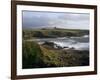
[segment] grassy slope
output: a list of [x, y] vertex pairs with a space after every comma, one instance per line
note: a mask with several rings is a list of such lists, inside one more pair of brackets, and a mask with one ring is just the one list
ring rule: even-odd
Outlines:
[[71, 49], [67, 50], [54, 50], [56, 49], [52, 50], [51, 48], [51, 50], [45, 47], [41, 46], [41, 50], [43, 51], [44, 57], [44, 62], [50, 65], [50, 64], [54, 64], [54, 65], [59, 67], [70, 66], [82, 66], [90, 64], [89, 63], [89, 60], [88, 62], [89, 58], [89, 52], [88, 51], [84, 51], [70, 50]]
[[60, 50], [50, 49], [46, 47], [42, 46], [39, 46], [37, 43], [33, 42], [29, 42], [25, 41], [23, 44], [23, 68], [37, 68], [52, 67], [58, 67], [73, 66], [80, 66], [89, 65], [89, 60], [88, 62], [89, 58], [89, 53], [88, 51], [84, 51], [70, 50]]

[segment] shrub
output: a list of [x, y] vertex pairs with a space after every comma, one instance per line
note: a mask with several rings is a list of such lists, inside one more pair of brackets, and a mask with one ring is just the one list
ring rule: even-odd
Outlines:
[[43, 58], [42, 52], [39, 46], [36, 42], [33, 42], [23, 41], [23, 45], [22, 52], [23, 53], [22, 56], [22, 60], [23, 66], [21, 67], [26, 68], [34, 68], [39, 67], [43, 65], [42, 62], [43, 64], [42, 60], [42, 56]]

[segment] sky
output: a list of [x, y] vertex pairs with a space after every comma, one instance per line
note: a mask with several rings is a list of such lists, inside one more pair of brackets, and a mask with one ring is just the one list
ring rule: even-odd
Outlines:
[[89, 13], [76, 13], [62, 12], [48, 12], [44, 11], [46, 12], [42, 11], [22, 11], [22, 19], [23, 17], [22, 22], [22, 27], [25, 28], [50, 28], [54, 27], [68, 29], [89, 29], [90, 16]]

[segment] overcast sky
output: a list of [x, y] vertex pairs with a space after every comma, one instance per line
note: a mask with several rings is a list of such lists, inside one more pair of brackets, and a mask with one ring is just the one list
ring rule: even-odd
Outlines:
[[89, 21], [90, 23], [89, 17], [90, 17], [88, 13], [75, 13], [61, 12], [45, 12], [41, 11], [43, 12], [29, 11], [24, 11], [22, 12], [23, 16], [23, 23], [22, 21], [23, 28], [39, 28], [50, 27], [48, 28], [53, 27], [55, 27], [69, 29], [89, 29]]

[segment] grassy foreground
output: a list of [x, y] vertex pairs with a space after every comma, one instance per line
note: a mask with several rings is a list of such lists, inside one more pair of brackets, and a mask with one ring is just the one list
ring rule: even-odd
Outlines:
[[26, 68], [39, 68], [54, 67], [61, 67], [76, 66], [84, 66], [89, 65], [89, 51], [85, 51], [73, 50], [69, 49], [67, 50], [63, 50], [50, 48], [50, 46], [46, 45], [39, 45], [35, 42], [33, 42], [23, 41], [23, 52], [22, 50], [23, 59], [22, 57], [23, 61], [22, 59], [23, 66], [21, 67]]

